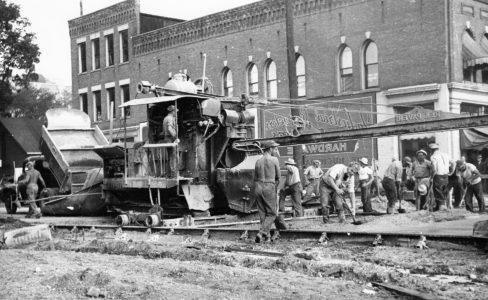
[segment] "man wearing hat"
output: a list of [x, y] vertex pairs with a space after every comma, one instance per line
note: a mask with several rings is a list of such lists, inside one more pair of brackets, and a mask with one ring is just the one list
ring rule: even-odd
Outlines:
[[458, 160], [456, 163], [456, 168], [460, 175], [464, 180], [466, 182], [467, 186], [465, 197], [466, 210], [473, 212], [474, 209], [473, 204], [473, 194], [477, 200], [480, 213], [485, 211], [485, 206], [483, 194], [482, 185], [481, 175], [479, 171], [476, 166], [470, 163], [467, 163], [462, 160]]
[[320, 179], [324, 173], [322, 169], [321, 168], [321, 162], [318, 160], [314, 160], [310, 166], [306, 168], [304, 172], [306, 192], [306, 196], [305, 202], [309, 200], [310, 198], [315, 196], [319, 196], [320, 192], [319, 191], [319, 187]]
[[447, 210], [446, 202], [447, 194], [447, 190], [449, 170], [450, 160], [447, 154], [444, 153], [439, 150], [439, 145], [436, 143], [432, 143], [428, 146], [433, 152], [431, 156], [432, 170], [432, 182], [434, 195], [436, 203], [434, 210], [439, 210], [443, 211]]
[[415, 188], [416, 206], [417, 210], [421, 210], [425, 203], [425, 197], [419, 196], [418, 188], [422, 181], [424, 184], [427, 178], [427, 188], [431, 187], [429, 181], [432, 176], [432, 165], [430, 161], [426, 159], [428, 153], [422, 149], [416, 152], [417, 160], [413, 162], [412, 169], [412, 174], [414, 178], [415, 182]]
[[289, 158], [285, 163], [285, 168], [287, 172], [284, 187], [280, 190], [279, 197], [279, 203], [280, 211], [285, 211], [285, 199], [287, 195], [291, 195], [292, 202], [293, 208], [293, 217], [303, 217], [302, 200], [302, 188], [299, 171], [293, 158]]
[[[338, 213], [340, 223], [345, 223], [345, 215], [343, 205], [344, 194], [347, 192], [353, 204], [355, 200], [354, 187], [354, 175], [358, 173], [359, 167], [356, 163], [352, 163], [348, 166], [341, 164], [337, 164], [331, 167], [322, 177], [320, 181], [320, 200], [322, 208], [323, 220], [324, 224], [329, 222], [329, 210], [332, 203], [333, 203]], [[354, 212], [355, 206], [350, 209]]]
[[360, 185], [361, 193], [361, 201], [363, 205], [363, 212], [368, 213], [373, 212], [371, 201], [370, 191], [371, 185], [374, 179], [373, 177], [373, 173], [372, 169], [368, 167], [368, 159], [364, 157], [359, 160], [360, 166], [358, 173], [358, 177]]
[[[163, 120], [163, 129], [161, 134], [163, 138], [163, 143], [170, 143], [179, 142], [177, 135], [177, 127], [175, 115], [177, 111], [174, 104], [167, 107], [168, 113]], [[171, 178], [176, 176], [176, 170], [177, 166], [175, 149], [171, 147], [167, 147], [166, 150], [169, 163], [169, 177]]]
[[263, 151], [263, 156], [255, 162], [254, 179], [255, 183], [254, 190], [260, 221], [260, 230], [256, 237], [256, 242], [259, 243], [270, 238], [270, 229], [272, 224], [274, 223], [277, 230], [285, 230], [287, 227], [283, 219], [278, 213], [278, 206], [276, 194], [277, 185], [278, 185], [281, 173], [278, 158], [273, 156], [277, 151], [277, 146], [280, 145], [273, 141], [265, 141], [260, 144]]

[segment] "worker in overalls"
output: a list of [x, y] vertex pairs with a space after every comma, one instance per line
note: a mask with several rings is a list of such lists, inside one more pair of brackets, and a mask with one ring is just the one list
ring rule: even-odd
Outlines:
[[254, 190], [260, 221], [260, 230], [256, 237], [255, 241], [259, 243], [270, 239], [270, 229], [273, 223], [275, 224], [277, 230], [285, 230], [287, 227], [282, 216], [278, 215], [277, 188], [281, 174], [278, 159], [272, 155], [277, 153], [279, 144], [273, 141], [263, 141], [261, 145], [263, 152], [263, 156], [255, 162], [254, 179], [255, 183]]
[[40, 182], [43, 187], [46, 187], [45, 181], [40, 173], [34, 167], [33, 162], [29, 161], [26, 165], [27, 169], [25, 173], [25, 178], [18, 182], [26, 185], [26, 190], [28, 198], [29, 206], [29, 211], [25, 218], [39, 218], [42, 216], [40, 211], [36, 204], [36, 200], [39, 189], [38, 182]]
[[291, 195], [293, 210], [293, 217], [303, 217], [302, 198], [302, 191], [303, 189], [301, 183], [299, 171], [293, 158], [289, 158], [285, 163], [286, 174], [284, 187], [280, 190], [279, 195], [279, 205], [280, 211], [284, 212], [285, 208], [285, 199], [287, 195]]
[[[176, 116], [177, 110], [174, 105], [170, 105], [167, 109], [168, 113], [163, 120], [163, 129], [162, 133], [163, 139], [163, 143], [178, 143], [179, 141], [177, 137], [177, 131]], [[174, 178], [176, 175], [176, 171], [177, 165], [175, 148], [171, 147], [167, 147], [166, 151], [168, 159], [169, 173], [169, 178]]]
[[306, 192], [304, 202], [306, 202], [310, 199], [314, 197], [318, 197], [320, 194], [319, 188], [320, 180], [324, 173], [321, 167], [321, 162], [318, 160], [314, 160], [310, 166], [304, 171], [305, 183]]

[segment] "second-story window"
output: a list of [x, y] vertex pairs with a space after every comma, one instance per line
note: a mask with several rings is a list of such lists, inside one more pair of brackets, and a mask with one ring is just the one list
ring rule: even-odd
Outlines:
[[306, 76], [305, 61], [302, 55], [297, 55], [296, 61], [296, 65], [297, 85], [297, 91], [298, 97], [305, 97], [306, 95]]
[[129, 45], [128, 30], [126, 29], [119, 32], [120, 55], [120, 61], [121, 63], [126, 62], [129, 60]]
[[378, 66], [378, 51], [376, 43], [371, 41], [366, 45], [364, 52], [364, 61], [365, 87], [368, 88], [376, 87], [379, 85]]
[[277, 97], [277, 76], [276, 65], [274, 61], [272, 60], [268, 60], [266, 64], [266, 96], [271, 99], [276, 99]]
[[353, 70], [352, 53], [351, 49], [347, 46], [345, 46], [340, 53], [339, 58], [340, 87], [339, 92], [351, 91], [353, 88]]
[[107, 106], [107, 119], [110, 120], [111, 118], [110, 112], [111, 112], [110, 108], [112, 107], [112, 115], [115, 119], [116, 114], [115, 99], [115, 88], [111, 87], [113, 88], [107, 88], [106, 91], [107, 102], [106, 100]]
[[96, 38], [91, 40], [91, 46], [92, 52], [91, 50], [92, 58], [92, 70], [95, 70], [100, 69], [100, 39], [98, 38]]
[[102, 111], [101, 98], [101, 94], [100, 90], [96, 91], [93, 91], [93, 105], [94, 111], [93, 120], [97, 122], [101, 121], [102, 119]]
[[114, 65], [114, 43], [113, 34], [107, 34], [109, 35], [105, 35], [105, 40], [106, 60], [106, 66], [110, 66]]
[[223, 93], [224, 96], [227, 96], [232, 97], [233, 95], [233, 84], [232, 71], [227, 67], [226, 66], [222, 72]]
[[247, 72], [248, 93], [250, 95], [258, 95], [259, 93], [259, 83], [258, 70], [257, 66], [253, 63], [252, 63], [248, 65]]
[[79, 69], [79, 73], [82, 73], [87, 71], [87, 64], [86, 59], [87, 61], [86, 48], [86, 42], [80, 42], [82, 43], [78, 43], [78, 53]]
[[[121, 102], [122, 104], [129, 101], [130, 99], [130, 95], [129, 84], [125, 84], [127, 85], [122, 85], [120, 86], [121, 96]], [[131, 115], [131, 113], [130, 106], [128, 107], [123, 108], [122, 112], [125, 117], [130, 117]]]

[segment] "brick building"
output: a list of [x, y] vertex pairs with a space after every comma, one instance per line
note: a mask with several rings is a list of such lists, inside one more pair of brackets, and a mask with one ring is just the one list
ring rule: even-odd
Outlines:
[[[450, 112], [485, 113], [488, 100], [488, 0], [294, 0], [294, 31], [297, 62], [298, 96], [305, 101], [310, 100], [328, 103], [345, 103], [366, 97], [375, 105], [366, 111], [375, 123], [390, 119], [395, 113], [404, 113], [416, 106]], [[114, 99], [116, 107], [127, 95], [135, 97], [135, 84], [143, 79], [162, 86], [170, 75], [181, 70], [187, 72], [194, 81], [203, 80], [212, 93], [237, 96], [242, 93], [263, 97], [280, 99], [288, 97], [288, 84], [286, 54], [285, 5], [284, 0], [266, 0], [184, 22], [169, 18], [149, 16], [140, 13], [138, 1], [129, 0], [103, 10], [70, 21], [74, 99], [80, 98], [73, 106], [87, 111], [94, 122], [107, 131], [109, 125], [107, 109], [110, 101], [97, 99]], [[382, 166], [386, 165], [392, 158], [410, 154], [434, 139], [455, 158], [460, 156], [459, 132], [441, 133], [382, 138], [372, 144], [369, 157], [379, 157]], [[128, 61], [121, 62], [120, 51], [114, 51], [114, 66], [107, 66], [107, 36], [114, 35], [114, 49], [120, 49], [121, 33], [128, 29]], [[145, 119], [144, 111], [130, 111], [128, 123], [134, 130], [131, 136], [137, 138], [139, 123]], [[93, 47], [100, 47], [100, 68], [93, 71]], [[121, 123], [121, 112], [116, 110], [115, 127]], [[110, 88], [115, 88], [115, 97], [110, 96]]]

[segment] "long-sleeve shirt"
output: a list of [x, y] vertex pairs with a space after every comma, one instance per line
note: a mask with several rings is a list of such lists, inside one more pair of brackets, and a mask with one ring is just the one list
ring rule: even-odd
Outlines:
[[395, 160], [388, 166], [384, 174], [384, 177], [387, 177], [395, 181], [401, 182], [402, 178], [403, 168], [401, 162], [397, 160]]
[[430, 159], [431, 159], [433, 174], [436, 175], [448, 175], [449, 173], [449, 169], [450, 161], [448, 155], [439, 151], [440, 150], [436, 150], [432, 155]]
[[277, 158], [272, 156], [268, 153], [265, 153], [261, 158], [256, 161], [254, 175], [254, 181], [257, 181], [265, 183], [275, 183], [279, 182], [280, 176], [281, 175], [280, 171], [279, 162]]
[[300, 176], [299, 171], [297, 167], [292, 165], [286, 165], [287, 174], [286, 177], [285, 184], [286, 186], [290, 186], [299, 182], [300, 182]]
[[171, 113], [170, 112], [163, 120], [163, 134], [164, 138], [176, 139], [177, 138], [176, 125], [176, 120], [173, 114]]

